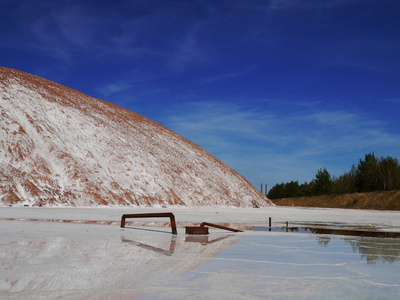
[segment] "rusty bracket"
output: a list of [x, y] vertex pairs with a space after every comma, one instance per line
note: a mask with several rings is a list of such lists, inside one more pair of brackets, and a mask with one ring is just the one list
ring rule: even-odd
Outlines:
[[197, 235], [202, 235], [209, 234], [208, 227], [186, 227], [186, 234]]
[[177, 232], [175, 218], [173, 214], [174, 213], [168, 212], [170, 213], [152, 213], [132, 214], [123, 214], [121, 218], [121, 223], [120, 227], [123, 228], [125, 227], [125, 219], [130, 218], [154, 218], [169, 217], [170, 219], [172, 231], [172, 234], [177, 235]]
[[244, 232], [241, 230], [235, 229], [228, 227], [220, 225], [210, 223], [206, 222], [204, 222], [200, 224], [200, 227], [208, 226], [217, 228], [226, 230], [236, 232]]

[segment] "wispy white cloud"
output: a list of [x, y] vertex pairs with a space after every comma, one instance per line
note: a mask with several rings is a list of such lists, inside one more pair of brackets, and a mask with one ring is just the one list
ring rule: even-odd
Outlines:
[[234, 72], [230, 72], [221, 74], [204, 79], [199, 82], [200, 84], [204, 84], [217, 81], [221, 81], [229, 79], [242, 77], [251, 74], [256, 68], [254, 67], [243, 70], [241, 70]]
[[99, 88], [98, 87], [98, 92], [102, 95], [106, 97], [108, 97], [116, 93], [117, 93], [131, 89], [133, 86], [134, 85], [125, 81], [119, 81], [121, 82], [117, 82], [106, 85]]
[[33, 35], [27, 41], [33, 49], [37, 49], [44, 52], [48, 55], [59, 59], [65, 62], [71, 62], [73, 56], [80, 52], [91, 51], [97, 44], [95, 39], [101, 26], [101, 21], [90, 14], [90, 10], [82, 4], [73, 4], [71, 5], [49, 6], [46, 11], [40, 11], [30, 25], [30, 31]]
[[[75, 64], [85, 61], [85, 57], [89, 57], [91, 62], [96, 61], [100, 63], [104, 59], [111, 63], [122, 62], [134, 69], [142, 65], [156, 73], [163, 71], [164, 75], [171, 72], [180, 74], [185, 72], [188, 68], [206, 63], [208, 59], [206, 43], [200, 38], [199, 34], [202, 30], [202, 21], [196, 18], [192, 19], [185, 19], [183, 15], [187, 9], [191, 11], [190, 5], [176, 4], [172, 7], [161, 4], [154, 6], [149, 3], [121, 3], [115, 8], [117, 15], [113, 16], [113, 7], [108, 5], [102, 5], [98, 7], [92, 3], [73, 1], [68, 1], [49, 6], [46, 11], [40, 10], [34, 18], [30, 15], [29, 28], [24, 29], [32, 34], [24, 40], [25, 48], [43, 53], [47, 56], [57, 59], [66, 64]], [[122, 10], [126, 4], [131, 11], [140, 10], [141, 13], [123, 14]], [[22, 18], [29, 13], [24, 11], [20, 17]], [[160, 32], [166, 32], [165, 36]], [[104, 10], [110, 8], [109, 12]]]
[[75, 64], [79, 62], [79, 58], [90, 56], [90, 61], [104, 59], [105, 57], [110, 61], [125, 61], [139, 57], [159, 55], [163, 52], [148, 41], [152, 38], [145, 40], [147, 28], [151, 28], [157, 21], [155, 13], [145, 16], [124, 14], [120, 13], [125, 4], [111, 5], [104, 3], [98, 5], [94, 2], [71, 1], [39, 2], [20, 1], [20, 3], [16, 3], [12, 18], [19, 22], [17, 31], [26, 35], [14, 38], [7, 46], [11, 48], [25, 49], [26, 51], [37, 52], [60, 61], [66, 64]]
[[277, 99], [263, 99], [259, 101], [266, 104], [274, 108], [282, 108], [280, 109], [287, 107], [309, 108], [311, 109], [320, 105], [321, 105], [321, 101], [317, 100], [309, 101], [301, 100], [297, 100]]
[[[191, 103], [179, 109], [172, 110], [165, 115], [164, 124], [168, 127], [203, 147], [245, 175], [254, 183], [261, 176], [270, 178], [270, 182], [277, 182], [277, 173], [282, 179], [292, 175], [294, 180], [310, 180], [314, 176], [317, 169], [325, 166], [334, 171], [342, 172], [349, 170], [351, 166], [348, 161], [340, 161], [339, 157], [347, 156], [355, 158], [351, 163], [357, 163], [357, 158], [364, 154], [373, 151], [378, 152], [396, 150], [400, 145], [400, 136], [386, 132], [384, 123], [354, 112], [339, 110], [300, 110], [288, 113], [284, 111], [272, 112], [255, 110], [233, 104], [223, 104], [216, 102], [207, 102], [203, 103]], [[383, 153], [384, 156], [392, 153]]]
[[[223, 144], [230, 148], [237, 138], [244, 139], [256, 139], [260, 138], [268, 140], [269, 138], [267, 133], [260, 134], [261, 129], [273, 128], [276, 121], [272, 115], [266, 114], [249, 109], [243, 110], [238, 106], [224, 103], [214, 102], [198, 102], [184, 105], [181, 109], [168, 112], [164, 121], [179, 133], [185, 136], [193, 137], [204, 145], [211, 148], [215, 147], [220, 148]], [[219, 142], [210, 144], [208, 142], [214, 135]]]
[[188, 31], [182, 39], [178, 38], [171, 42], [173, 50], [170, 57], [166, 60], [166, 66], [175, 72], [181, 73], [186, 72], [187, 68], [195, 64], [196, 65], [207, 62], [207, 56], [204, 47], [200, 42], [196, 34], [197, 30], [193, 29]]

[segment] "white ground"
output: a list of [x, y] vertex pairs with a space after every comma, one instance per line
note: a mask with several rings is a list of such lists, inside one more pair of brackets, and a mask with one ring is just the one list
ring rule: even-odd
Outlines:
[[[272, 217], [272, 226], [283, 226], [286, 221], [293, 225], [325, 222], [337, 226], [373, 227], [393, 231], [400, 231], [400, 213], [333, 209], [311, 209], [276, 207], [261, 209], [203, 209], [173, 208], [165, 209], [143, 208], [22, 208], [0, 207], [0, 299], [143, 299], [341, 299], [398, 299], [400, 295], [400, 239], [389, 239], [319, 235], [314, 234], [259, 231], [248, 231], [236, 233], [210, 228], [209, 236], [186, 236], [184, 226], [206, 222], [229, 224], [233, 227], [258, 226], [268, 226], [268, 218]], [[118, 225], [123, 213], [173, 212], [178, 224], [178, 236], [172, 235], [169, 227], [160, 227], [160, 223], [169, 223], [168, 219], [141, 220], [142, 223], [128, 224], [123, 230]]]

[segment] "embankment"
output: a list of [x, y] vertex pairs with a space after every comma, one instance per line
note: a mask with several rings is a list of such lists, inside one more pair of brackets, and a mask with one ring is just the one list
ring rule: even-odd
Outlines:
[[314, 207], [335, 208], [365, 209], [384, 210], [400, 210], [400, 190], [396, 190], [393, 191], [361, 193], [357, 193], [334, 195], [324, 195], [308, 197], [289, 198], [275, 199], [271, 201], [278, 206]]

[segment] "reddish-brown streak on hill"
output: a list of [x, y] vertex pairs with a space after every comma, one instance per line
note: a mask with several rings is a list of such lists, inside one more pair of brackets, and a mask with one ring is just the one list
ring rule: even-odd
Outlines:
[[74, 90], [36, 76], [0, 66], [0, 205], [25, 205], [36, 206], [40, 205], [91, 206], [101, 205], [122, 206], [169, 206], [173, 205], [190, 206], [214, 206], [261, 207], [273, 205], [270, 200], [265, 197], [242, 176], [197, 145], [189, 141], [172, 131], [136, 113], [86, 95]]

